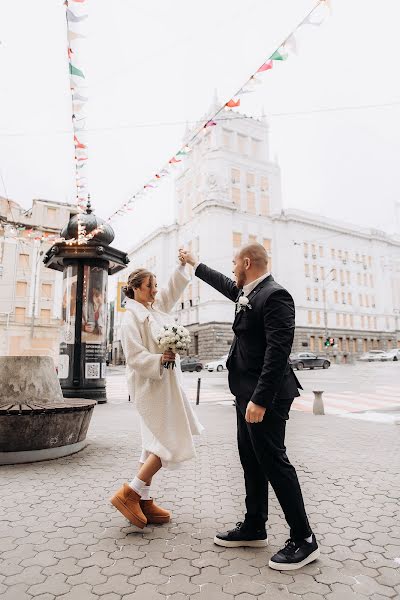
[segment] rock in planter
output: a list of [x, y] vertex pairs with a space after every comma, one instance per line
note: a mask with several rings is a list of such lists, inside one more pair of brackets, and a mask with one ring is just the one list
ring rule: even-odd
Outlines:
[[11, 464], [25, 462], [32, 462], [65, 456], [81, 450], [86, 444], [86, 436], [92, 414], [96, 401], [83, 399], [64, 399], [53, 361], [50, 357], [36, 356], [0, 356], [0, 464]]

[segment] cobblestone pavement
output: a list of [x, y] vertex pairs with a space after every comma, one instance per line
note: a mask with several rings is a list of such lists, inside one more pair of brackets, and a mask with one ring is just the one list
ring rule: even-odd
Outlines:
[[316, 416], [294, 411], [288, 425], [288, 453], [298, 470], [311, 522], [321, 546], [321, 560], [293, 574], [271, 571], [267, 565], [270, 556], [287, 538], [287, 527], [271, 492], [269, 529], [270, 545], [267, 549], [226, 549], [212, 545], [213, 534], [234, 524], [243, 517], [243, 478], [236, 451], [234, 410], [233, 406], [207, 405], [196, 408], [207, 432], [198, 440], [198, 458], [177, 471], [160, 473], [154, 487], [154, 494], [161, 504], [172, 511], [174, 520], [168, 525], [137, 531], [109, 504], [109, 496], [125, 481], [132, 477], [140, 445], [134, 407], [127, 402], [97, 406], [89, 432], [90, 445], [78, 454], [58, 460], [33, 464], [0, 467], [0, 600], [51, 600], [55, 598], [66, 600], [218, 600], [351, 600], [400, 598], [400, 534], [399, 499], [400, 429], [398, 425], [356, 421], [335, 416]]

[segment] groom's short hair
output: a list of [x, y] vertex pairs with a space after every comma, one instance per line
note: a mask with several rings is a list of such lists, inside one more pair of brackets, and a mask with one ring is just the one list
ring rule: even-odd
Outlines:
[[263, 268], [268, 266], [268, 257], [267, 252], [263, 245], [257, 243], [254, 243], [243, 246], [239, 251], [239, 257], [243, 259], [246, 258], [250, 258], [251, 264], [259, 268]]

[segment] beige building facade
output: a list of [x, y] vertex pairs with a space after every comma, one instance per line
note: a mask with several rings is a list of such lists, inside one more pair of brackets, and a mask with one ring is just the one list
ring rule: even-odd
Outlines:
[[0, 197], [0, 355], [50, 355], [57, 362], [59, 350], [59, 337], [62, 309], [62, 274], [44, 267], [43, 256], [53, 243], [50, 238], [58, 235], [61, 229], [76, 212], [76, 206], [57, 202], [35, 199], [30, 210], [25, 210], [18, 203]]

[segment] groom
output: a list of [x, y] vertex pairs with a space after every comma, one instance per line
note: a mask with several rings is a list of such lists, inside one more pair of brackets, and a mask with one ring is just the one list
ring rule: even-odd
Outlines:
[[309, 524], [297, 475], [286, 454], [285, 441], [285, 426], [294, 397], [300, 396], [297, 388], [301, 387], [288, 362], [294, 335], [295, 321], [295, 310], [293, 300], [289, 293], [275, 281], [268, 271], [268, 256], [262, 244], [251, 244], [242, 248], [233, 259], [233, 272], [236, 282], [201, 263], [189, 252], [181, 249], [180, 258], [195, 267], [195, 275], [213, 287], [236, 304], [236, 313], [233, 325], [234, 337], [227, 361], [230, 389], [236, 400], [238, 443], [239, 454], [244, 473], [246, 492], [246, 519], [232, 530], [217, 534], [214, 540], [215, 544], [227, 547], [249, 546], [256, 547], [267, 546], [268, 540], [265, 525], [268, 518], [268, 482], [272, 486], [290, 528], [290, 538], [282, 549], [269, 560], [269, 567], [279, 570], [295, 570], [315, 560], [319, 555], [319, 549]]

